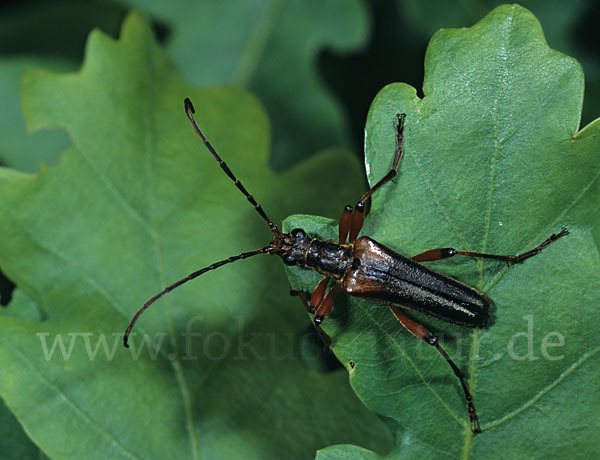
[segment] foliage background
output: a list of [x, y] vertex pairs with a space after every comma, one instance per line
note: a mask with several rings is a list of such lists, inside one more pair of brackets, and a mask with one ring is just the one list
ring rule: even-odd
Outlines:
[[[470, 26], [501, 2], [405, 1], [395, 2], [377, 1], [340, 3], [330, 2], [331, 11], [321, 17], [338, 16], [334, 23], [318, 22], [320, 15], [290, 14], [285, 29], [253, 34], [242, 25], [268, 22], [270, 15], [275, 17], [284, 2], [231, 4], [227, 10], [209, 2], [199, 6], [194, 2], [137, 2], [81, 2], [69, 1], [17, 2], [3, 6], [0, 22], [0, 94], [4, 103], [0, 115], [0, 160], [6, 165], [24, 172], [37, 172], [42, 163], [52, 165], [59, 161], [59, 155], [71, 142], [63, 130], [26, 133], [22, 112], [19, 83], [25, 69], [35, 67], [59, 71], [75, 71], [80, 67], [88, 34], [95, 27], [116, 38], [129, 8], [144, 12], [154, 25], [156, 35], [191, 86], [243, 86], [253, 91], [264, 106], [273, 126], [270, 164], [277, 171], [284, 171], [322, 150], [344, 148], [362, 160], [363, 131], [368, 109], [376, 93], [387, 83], [403, 81], [420, 90], [422, 84], [424, 51], [431, 36], [438, 28]], [[600, 58], [597, 22], [600, 9], [596, 1], [530, 1], [521, 3], [539, 18], [550, 46], [578, 59], [584, 69], [586, 81], [582, 126], [595, 119], [600, 111]], [[0, 447], [15, 458], [43, 455], [8, 409], [2, 405], [0, 416]], [[332, 200], [330, 213], [307, 202], [300, 210], [334, 216], [344, 203], [367, 187], [354, 165], [349, 166], [351, 183]], [[363, 437], [362, 444], [380, 453], [385, 452], [391, 442], [383, 436], [371, 445]], [[295, 98], [279, 81], [301, 86], [299, 93], [311, 95], [305, 100]], [[2, 285], [2, 302], [7, 305], [14, 289], [10, 280], [4, 279]], [[240, 57], [240, 50], [250, 38], [255, 41], [254, 50]], [[298, 458], [311, 458], [307, 449], [289, 454]], [[270, 65], [261, 66], [261, 56], [271, 56]], [[209, 56], [212, 72], [206, 72], [206, 60], [197, 56]], [[307, 187], [314, 188], [313, 176], [306, 173]], [[303, 200], [318, 199], [313, 189]], [[329, 364], [319, 361], [315, 366], [329, 369]], [[341, 173], [333, 182], [343, 182], [345, 178]], [[346, 380], [339, 370], [338, 384]], [[28, 303], [22, 299], [14, 298], [21, 306]], [[332, 435], [331, 443], [342, 442]], [[198, 27], [199, 16], [205, 21]], [[288, 213], [300, 211], [289, 208]]]

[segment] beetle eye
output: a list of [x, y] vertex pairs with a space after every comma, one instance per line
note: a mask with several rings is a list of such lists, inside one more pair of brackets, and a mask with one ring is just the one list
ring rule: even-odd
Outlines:
[[296, 239], [303, 239], [307, 236], [304, 230], [297, 228], [293, 230], [292, 229], [291, 235]]
[[289, 253], [285, 255], [282, 258], [285, 264], [289, 266], [295, 265], [295, 259], [292, 255], [292, 254]]

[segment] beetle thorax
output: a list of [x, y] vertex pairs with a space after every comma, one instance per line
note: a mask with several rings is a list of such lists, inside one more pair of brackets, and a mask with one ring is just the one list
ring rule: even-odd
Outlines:
[[302, 229], [296, 229], [288, 234], [285, 234], [281, 240], [279, 254], [286, 265], [298, 265], [304, 268], [313, 269], [326, 276], [330, 276], [336, 279], [341, 279], [351, 263], [353, 249], [352, 245], [340, 244], [332, 241], [309, 237]]

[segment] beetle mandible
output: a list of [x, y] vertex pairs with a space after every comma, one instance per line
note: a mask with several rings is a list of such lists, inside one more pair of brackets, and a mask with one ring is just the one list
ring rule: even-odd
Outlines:
[[[124, 345], [128, 348], [128, 337], [136, 321], [147, 308], [162, 296], [183, 284], [207, 272], [236, 261], [261, 254], [275, 254], [280, 256], [287, 265], [295, 265], [314, 270], [323, 275], [313, 291], [309, 302], [304, 292], [292, 291], [293, 294], [299, 294], [307, 310], [315, 315], [314, 322], [319, 331], [321, 322], [331, 313], [335, 297], [340, 290], [352, 296], [388, 306], [395, 317], [409, 332], [437, 349], [450, 366], [461, 384], [467, 404], [472, 432], [479, 433], [481, 429], [472, 398], [463, 373], [442, 348], [436, 336], [422, 325], [404, 315], [398, 308], [409, 309], [451, 323], [473, 328], [485, 326], [489, 320], [490, 300], [486, 295], [474, 288], [449, 276], [424, 266], [421, 262], [434, 261], [460, 255], [500, 260], [509, 264], [521, 262], [537, 254], [559, 238], [569, 233], [565, 226], [532, 249], [518, 255], [497, 255], [445, 248], [432, 249], [408, 258], [366, 236], [357, 238], [365, 219], [365, 206], [371, 195], [395, 177], [403, 154], [405, 114], [397, 114], [396, 146], [392, 169], [364, 194], [354, 206], [347, 205], [340, 216], [338, 242], [311, 237], [302, 229], [295, 229], [288, 233], [282, 233], [217, 153], [199, 128], [194, 118], [195, 109], [187, 97], [184, 102], [185, 111], [196, 133], [221, 167], [266, 223], [273, 235], [271, 242], [263, 248], [228, 258], [196, 271], [168, 286], [148, 300], [133, 317], [124, 335]], [[334, 285], [327, 289], [331, 281]]]

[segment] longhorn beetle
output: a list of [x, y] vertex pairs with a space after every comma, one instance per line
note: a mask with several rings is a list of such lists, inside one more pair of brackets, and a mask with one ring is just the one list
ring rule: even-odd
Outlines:
[[[450, 366], [460, 382], [465, 395], [472, 432], [477, 433], [481, 431], [473, 401], [464, 375], [440, 345], [436, 336], [419, 323], [406, 317], [398, 308], [413, 310], [447, 322], [473, 328], [486, 326], [489, 318], [490, 300], [486, 295], [464, 283], [424, 266], [420, 262], [434, 261], [459, 255], [500, 260], [508, 264], [521, 262], [539, 253], [550, 244], [569, 232], [565, 227], [532, 249], [518, 255], [495, 255], [448, 248], [439, 248], [426, 251], [409, 258], [401, 255], [366, 236], [357, 237], [363, 225], [365, 214], [365, 205], [371, 195], [396, 176], [403, 151], [405, 114], [397, 114], [396, 148], [391, 170], [362, 196], [354, 206], [347, 205], [340, 216], [338, 242], [308, 236], [302, 229], [295, 229], [288, 233], [282, 233], [224, 162], [203, 134], [194, 118], [195, 109], [187, 97], [184, 102], [185, 111], [196, 133], [227, 175], [252, 205], [268, 226], [273, 235], [271, 242], [263, 248], [233, 256], [196, 271], [170, 285], [147, 301], [133, 317], [124, 335], [124, 345], [128, 348], [128, 337], [136, 321], [145, 310], [159, 298], [183, 284], [207, 272], [236, 261], [261, 254], [277, 254], [290, 266], [296, 265], [317, 271], [323, 276], [314, 289], [309, 302], [303, 292], [291, 291], [299, 295], [308, 311], [315, 314], [314, 322], [317, 328], [331, 312], [336, 294], [341, 290], [350, 295], [388, 306], [395, 317], [409, 332], [437, 349]], [[333, 285], [326, 294], [328, 285], [333, 279]]]

